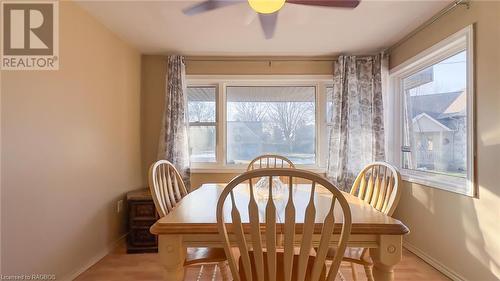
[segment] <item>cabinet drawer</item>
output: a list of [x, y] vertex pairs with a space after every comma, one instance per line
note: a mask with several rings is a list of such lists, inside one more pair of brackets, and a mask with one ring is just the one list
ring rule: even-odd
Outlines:
[[129, 233], [129, 241], [132, 246], [155, 246], [156, 244], [156, 236], [154, 235], [149, 232], [149, 228], [137, 228], [135, 229], [131, 229]]
[[156, 219], [139, 219], [135, 218], [137, 219], [132, 219], [129, 225], [131, 229], [132, 228], [150, 228], [156, 221]]
[[146, 202], [131, 202], [130, 205], [130, 218], [134, 219], [137, 218], [148, 218], [155, 219], [156, 217], [156, 210], [154, 205], [153, 202], [149, 202], [145, 201]]

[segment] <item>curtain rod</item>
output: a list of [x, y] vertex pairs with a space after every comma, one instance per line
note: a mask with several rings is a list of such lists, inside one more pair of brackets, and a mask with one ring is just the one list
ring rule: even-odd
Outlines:
[[[313, 57], [309, 58], [271, 58], [253, 57], [255, 58], [249, 57], [230, 57], [232, 58], [224, 57], [201, 58], [191, 57], [186, 57], [184, 61], [203, 62], [232, 62], [230, 61], [238, 62], [263, 62], [267, 63], [274, 62], [309, 62], [313, 61], [314, 62], [333, 62], [337, 60], [338, 56], [334, 57], [316, 58]], [[360, 59], [371, 59], [373, 55], [353, 55]]]
[[460, 6], [465, 6], [468, 10], [470, 7], [470, 0], [455, 0], [455, 1], [443, 9], [431, 18], [418, 27], [400, 40], [392, 46], [386, 49], [384, 53], [388, 54], [389, 55], [393, 50], [401, 45], [407, 41], [419, 32], [431, 25], [439, 19], [453, 10], [457, 7]]
[[337, 57], [321, 58], [267, 58], [269, 59], [263, 58], [242, 57], [226, 58], [223, 57], [219, 58], [216, 57], [212, 58], [206, 58], [186, 57], [184, 61], [203, 62], [232, 62], [230, 61], [239, 62], [243, 61], [248, 62], [288, 62], [286, 61], [295, 62], [307, 62], [314, 61], [323, 62], [321, 61], [331, 62], [335, 61]]

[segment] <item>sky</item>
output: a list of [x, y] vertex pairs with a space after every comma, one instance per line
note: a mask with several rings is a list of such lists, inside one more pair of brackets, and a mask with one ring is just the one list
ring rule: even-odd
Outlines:
[[411, 95], [422, 95], [442, 93], [460, 91], [466, 88], [467, 75], [466, 52], [463, 51], [433, 66], [434, 75], [433, 82], [428, 83], [411, 90]]

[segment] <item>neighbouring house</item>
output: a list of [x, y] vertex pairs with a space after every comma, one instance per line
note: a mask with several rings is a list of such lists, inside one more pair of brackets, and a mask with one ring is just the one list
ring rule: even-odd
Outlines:
[[233, 163], [237, 164], [242, 160], [251, 159], [258, 155], [262, 151], [263, 139], [263, 129], [261, 121], [227, 121], [227, 142], [231, 144], [227, 146], [227, 159], [228, 163]]
[[466, 91], [453, 92], [411, 96], [412, 112], [412, 130], [415, 135], [415, 142], [412, 146], [417, 150], [416, 156], [413, 160], [418, 169], [425, 169], [445, 171], [458, 174], [464, 174], [466, 170], [466, 127], [467, 123], [466, 116]]

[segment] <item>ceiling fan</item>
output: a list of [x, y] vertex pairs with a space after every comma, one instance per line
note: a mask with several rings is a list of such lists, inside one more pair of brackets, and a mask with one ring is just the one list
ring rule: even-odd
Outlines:
[[184, 14], [190, 16], [213, 10], [227, 6], [237, 4], [244, 2], [247, 2], [254, 11], [258, 13], [259, 19], [265, 38], [270, 39], [273, 37], [277, 22], [278, 13], [285, 3], [294, 4], [329, 7], [344, 8], [356, 8], [359, 4], [361, 0], [207, 0], [205, 1], [182, 10]]

